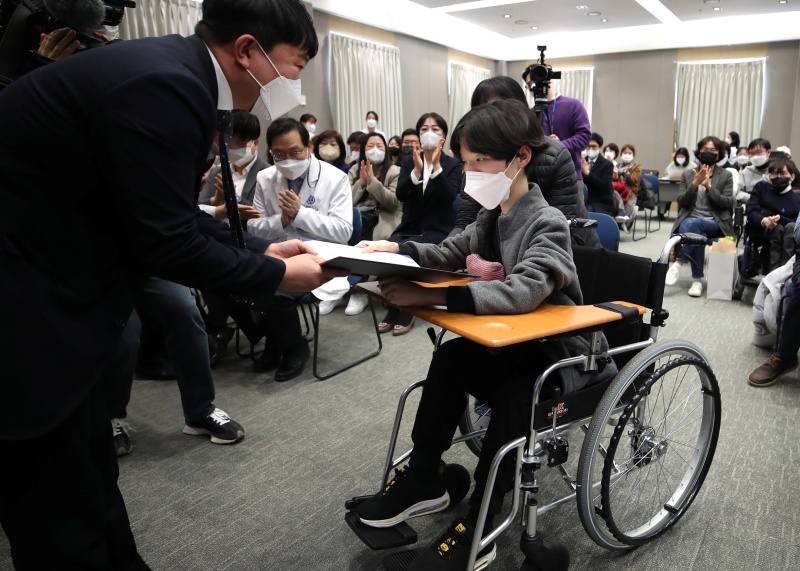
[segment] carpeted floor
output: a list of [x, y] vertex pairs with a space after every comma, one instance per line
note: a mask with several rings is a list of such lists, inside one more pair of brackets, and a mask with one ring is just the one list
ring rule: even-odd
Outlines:
[[[135, 381], [129, 415], [134, 452], [121, 460], [121, 485], [141, 554], [155, 571], [250, 570], [378, 570], [383, 553], [369, 551], [343, 522], [345, 499], [377, 490], [398, 395], [409, 383], [424, 377], [432, 347], [423, 323], [403, 337], [385, 336], [382, 355], [328, 381], [316, 382], [309, 368], [302, 377], [279, 385], [268, 375], [251, 373], [249, 362], [236, 356], [232, 349], [216, 371], [217, 404], [245, 426], [248, 436], [239, 446], [214, 446], [204, 438], [183, 435], [179, 396], [175, 382]], [[672, 315], [659, 337], [692, 340], [708, 354], [722, 389], [722, 429], [714, 463], [699, 497], [677, 526], [658, 540], [628, 553], [610, 553], [596, 546], [583, 531], [573, 503], [540, 517], [540, 528], [548, 540], [558, 539], [569, 547], [573, 569], [657, 571], [756, 570], [795, 571], [800, 560], [800, 516], [796, 492], [800, 471], [800, 425], [797, 421], [800, 385], [794, 373], [768, 390], [748, 387], [745, 376], [769, 355], [750, 344], [752, 288], [746, 291], [744, 303], [688, 298], [689, 279], [687, 270], [678, 285], [667, 290], [665, 304]], [[341, 307], [323, 319], [323, 366], [369, 349], [375, 340], [369, 333], [368, 313], [346, 318]], [[498, 559], [489, 569], [518, 570], [522, 559], [518, 548], [519, 528], [512, 528], [498, 540]], [[666, 222], [658, 232], [635, 244], [624, 234], [620, 250], [656, 258], [672, 226]], [[454, 517], [452, 511], [413, 521], [423, 545], [431, 541]], [[464, 446], [456, 446], [445, 458], [472, 468], [476, 461]], [[543, 493], [560, 493], [563, 487], [556, 473], [543, 470]], [[0, 535], [0, 570], [12, 569], [6, 539]], [[570, 444], [574, 455], [580, 450], [580, 438]], [[402, 435], [408, 444], [410, 416]]]

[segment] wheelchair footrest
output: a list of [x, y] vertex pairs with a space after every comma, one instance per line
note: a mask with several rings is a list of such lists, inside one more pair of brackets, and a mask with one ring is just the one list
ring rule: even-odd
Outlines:
[[[377, 528], [365, 525], [360, 520], [358, 514], [354, 511], [348, 511], [345, 516], [345, 520], [349, 526], [362, 541], [366, 545], [373, 550], [381, 550], [388, 549], [410, 545], [417, 542], [417, 535], [416, 531], [404, 522], [389, 528]], [[398, 569], [405, 569], [405, 567], [397, 568]]]
[[418, 550], [407, 550], [391, 554], [382, 559], [382, 571], [405, 571], [418, 556]]

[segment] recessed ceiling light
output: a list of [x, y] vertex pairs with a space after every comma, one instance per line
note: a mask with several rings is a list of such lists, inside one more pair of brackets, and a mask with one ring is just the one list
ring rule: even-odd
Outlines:
[[786, 4], [788, 3], [787, 0], [779, 0], [779, 4]]
[[507, 19], [513, 17], [509, 14], [504, 14], [503, 17]]
[[600, 16], [601, 14], [601, 12], [593, 11], [591, 12], [589, 12], [585, 15], [590, 16]]
[[524, 25], [528, 24], [528, 21], [526, 20], [516, 20], [514, 23], [518, 25]]
[[716, 11], [721, 11], [721, 8], [719, 7], [714, 7], [713, 10]]
[[603, 22], [608, 22], [608, 19], [604, 18], [600, 21]]
[[581, 10], [585, 10], [589, 8], [588, 6], [584, 5], [576, 5], [576, 9]]
[[539, 28], [536, 26], [531, 26], [532, 31], [533, 30], [537, 30]]

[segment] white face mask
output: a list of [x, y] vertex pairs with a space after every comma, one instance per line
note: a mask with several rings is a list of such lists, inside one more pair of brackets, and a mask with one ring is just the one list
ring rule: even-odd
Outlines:
[[432, 131], [427, 131], [420, 136], [420, 144], [423, 150], [432, 150], [436, 149], [439, 144], [441, 137], [436, 133]]
[[612, 151], [607, 151], [604, 156], [605, 156], [606, 159], [610, 161], [613, 161], [616, 157], [615, 153]]
[[585, 149], [581, 151], [581, 157], [584, 159], [586, 159], [588, 155], [588, 151]]
[[230, 162], [240, 168], [245, 166], [253, 160], [254, 156], [253, 145], [249, 145], [240, 149], [229, 149], [228, 154]]
[[738, 156], [736, 157], [736, 161], [739, 165], [743, 166], [746, 165], [749, 161], [749, 157], [745, 156]]
[[385, 151], [378, 148], [373, 148], [366, 151], [365, 154], [368, 160], [373, 164], [377, 165], [383, 163], [385, 156]]
[[686, 160], [685, 157], [677, 157], [675, 160], [675, 164], [679, 166], [683, 166], [684, 165]]
[[377, 120], [373, 119], [368, 119], [366, 122], [368, 128], [371, 129], [375, 129], [377, 126]]
[[290, 180], [294, 180], [300, 177], [308, 170], [310, 161], [308, 156], [308, 152], [306, 152], [306, 158], [302, 159], [289, 159], [275, 162], [275, 165], [280, 174], [284, 177]]
[[505, 173], [514, 161], [512, 160], [503, 172], [494, 174], [475, 171], [465, 171], [465, 192], [477, 201], [487, 210], [491, 210], [507, 200], [510, 194], [510, 189], [513, 182], [516, 177], [522, 169], [519, 169], [513, 178], [508, 178]]
[[350, 158], [354, 161], [358, 161], [360, 158], [360, 152], [356, 150], [354, 150], [350, 152]]
[[726, 137], [725, 141], [730, 145], [732, 143], [732, 139], [730, 137]]
[[726, 156], [724, 156], [716, 163], [718, 167], [723, 167], [727, 164], [728, 160]]
[[633, 160], [634, 157], [633, 154], [625, 153], [621, 155], [621, 159], [624, 164], [630, 164]]
[[592, 159], [592, 160], [596, 159], [599, 155], [600, 152], [599, 149], [588, 149], [587, 154], [588, 158]]
[[324, 161], [328, 162], [332, 162], [338, 158], [340, 153], [338, 146], [330, 145], [321, 145], [318, 151], [320, 156]]
[[316, 129], [316, 125], [313, 123], [306, 123], [304, 125], [310, 135], [314, 134]]
[[261, 46], [258, 44], [262, 52], [278, 74], [277, 78], [263, 86], [248, 69], [247, 71], [260, 88], [259, 98], [254, 105], [250, 112], [265, 121], [269, 122], [300, 105], [301, 84], [300, 80], [290, 80], [282, 76]]
[[750, 158], [751, 164], [757, 168], [763, 167], [767, 163], [768, 159], [767, 155], [757, 155]]

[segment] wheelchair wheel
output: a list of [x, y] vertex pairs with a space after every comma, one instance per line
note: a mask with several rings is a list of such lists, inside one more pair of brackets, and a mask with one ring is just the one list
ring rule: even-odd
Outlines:
[[[459, 423], [459, 432], [464, 435], [480, 430], [485, 430], [489, 423], [491, 416], [491, 408], [475, 399], [467, 393], [468, 403], [463, 416]], [[480, 454], [484, 437], [481, 436], [465, 441], [468, 448], [478, 457]]]
[[685, 341], [671, 340], [650, 346], [633, 358], [619, 373], [606, 392], [589, 425], [578, 466], [577, 499], [580, 519], [589, 536], [602, 547], [613, 550], [625, 550], [648, 542], [666, 531], [685, 513], [702, 485], [713, 458], [720, 428], [721, 404], [718, 383], [702, 352], [695, 346]]

